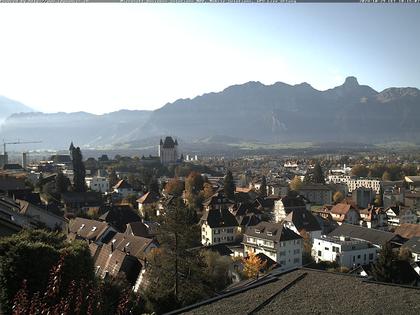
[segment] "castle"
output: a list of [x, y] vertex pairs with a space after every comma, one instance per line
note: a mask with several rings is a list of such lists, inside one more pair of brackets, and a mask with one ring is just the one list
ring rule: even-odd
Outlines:
[[159, 149], [158, 148], [158, 153], [161, 163], [165, 165], [169, 164], [173, 164], [178, 162], [178, 143], [176, 139], [175, 138], [175, 142], [172, 137], [168, 136], [168, 138], [167, 136], [163, 142], [161, 138], [160, 140]]

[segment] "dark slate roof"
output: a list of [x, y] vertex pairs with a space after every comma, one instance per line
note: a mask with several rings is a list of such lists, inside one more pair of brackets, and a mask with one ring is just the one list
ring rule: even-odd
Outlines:
[[0, 176], [0, 191], [22, 190], [24, 190], [26, 189], [26, 187], [24, 179], [17, 178], [10, 176]]
[[420, 237], [413, 237], [405, 243], [404, 243], [403, 247], [404, 247], [408, 248], [411, 252], [418, 253], [420, 253]]
[[205, 212], [202, 217], [201, 221], [203, 222], [207, 222], [207, 223], [211, 228], [226, 227], [231, 227], [238, 226], [238, 223], [234, 215], [226, 209], [219, 210], [217, 209], [210, 209], [209, 211], [205, 211]]
[[55, 154], [57, 155], [52, 155], [49, 159], [49, 160], [54, 162], [55, 163], [70, 163], [72, 162], [71, 157], [70, 155], [65, 155]]
[[390, 241], [398, 239], [396, 235], [390, 232], [383, 231], [375, 229], [364, 227], [348, 224], [344, 223], [327, 235], [339, 237], [342, 236], [347, 236], [353, 238], [365, 240], [375, 245], [381, 246]]
[[272, 223], [263, 221], [255, 226], [249, 227], [247, 228], [244, 234], [248, 236], [253, 236], [258, 238], [271, 240], [275, 242], [285, 241], [297, 239], [301, 239], [302, 237], [280, 223]]
[[420, 314], [420, 290], [416, 289], [380, 283], [369, 282], [362, 278], [350, 275], [305, 269], [299, 269], [283, 274], [263, 277], [247, 286], [238, 288], [210, 299], [173, 312], [168, 314], [212, 315], [217, 314], [339, 314], [374, 314], [378, 313], [395, 314]]
[[306, 204], [305, 199], [303, 196], [299, 195], [296, 196], [288, 195], [281, 199], [285, 208], [292, 208], [301, 207], [302, 209], [306, 209]]
[[218, 255], [225, 256], [229, 256], [233, 254], [233, 251], [225, 244], [217, 244], [213, 245], [206, 246], [203, 248], [220, 254]]
[[253, 204], [247, 203], [238, 203], [240, 204], [235, 204], [232, 209], [232, 213], [236, 216], [241, 216], [254, 214], [258, 215], [262, 214], [261, 210], [257, 209]]
[[308, 232], [315, 231], [320, 231], [322, 230], [320, 225], [318, 221], [313, 214], [309, 211], [305, 209], [296, 209], [291, 212], [286, 216], [285, 221], [293, 222], [294, 225], [298, 231], [304, 230]]
[[64, 203], [78, 203], [95, 204], [99, 205], [102, 201], [101, 193], [95, 192], [66, 192], [61, 194], [61, 197]]
[[261, 220], [256, 216], [252, 214], [250, 215], [240, 216], [236, 216], [237, 221], [240, 226], [254, 226], [261, 222]]
[[108, 222], [114, 227], [121, 232], [124, 232], [127, 224], [133, 222], [140, 221], [141, 219], [139, 215], [128, 205], [117, 205], [119, 206], [113, 205], [109, 210], [99, 217], [99, 220]]
[[175, 143], [172, 137], [168, 136], [169, 137], [166, 137], [163, 143], [163, 148], [174, 148], [176, 144], [177, 145], [178, 145], [177, 140]]
[[125, 234], [144, 237], [147, 238], [152, 238], [158, 230], [160, 226], [159, 223], [155, 222], [145, 221], [146, 222], [137, 221], [139, 222], [134, 222], [128, 223], [125, 232]]
[[23, 169], [21, 165], [19, 164], [13, 163], [15, 164], [6, 164], [3, 166], [3, 170], [21, 170]]
[[203, 202], [203, 205], [206, 206], [214, 205], [219, 204], [234, 204], [235, 202], [227, 198], [223, 190], [219, 189], [215, 194]]

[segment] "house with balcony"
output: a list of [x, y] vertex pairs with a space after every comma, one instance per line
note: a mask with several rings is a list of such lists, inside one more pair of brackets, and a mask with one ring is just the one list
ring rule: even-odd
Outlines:
[[245, 256], [251, 252], [258, 254], [262, 253], [280, 265], [279, 270], [284, 271], [303, 266], [302, 265], [303, 240], [301, 236], [280, 223], [261, 222], [255, 226], [248, 227], [245, 232], [243, 237], [244, 253]]

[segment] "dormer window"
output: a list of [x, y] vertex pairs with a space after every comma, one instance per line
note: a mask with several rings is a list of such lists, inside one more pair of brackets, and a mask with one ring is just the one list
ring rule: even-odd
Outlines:
[[84, 225], [83, 223], [79, 229], [80, 230], [81, 230], [85, 227], [85, 223]]
[[260, 234], [262, 232], [258, 229], [255, 229], [255, 233]]
[[124, 246], [127, 247], [130, 245], [130, 242], [129, 242]]
[[271, 231], [268, 231], [267, 234], [268, 236], [272, 236], [273, 235]]
[[94, 227], [93, 226], [91, 230], [92, 232], [96, 231], [97, 227], [95, 226]]
[[113, 245], [116, 241], [116, 239], [113, 239], [112, 242]]

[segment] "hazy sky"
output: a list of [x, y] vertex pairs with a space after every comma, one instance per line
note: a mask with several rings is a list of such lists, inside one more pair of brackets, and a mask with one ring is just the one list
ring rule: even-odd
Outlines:
[[319, 4], [186, 4], [96, 4], [34, 5], [2, 4], [0, 10], [0, 94], [45, 112], [69, 111], [83, 111], [101, 113], [123, 109], [154, 109], [180, 98], [191, 98], [204, 93], [222, 90], [228, 86], [253, 80], [269, 84], [279, 81], [294, 84], [306, 81], [316, 88], [325, 89], [341, 84], [346, 76], [355, 75], [360, 83], [369, 85], [378, 90], [391, 86], [420, 86], [420, 5]]

